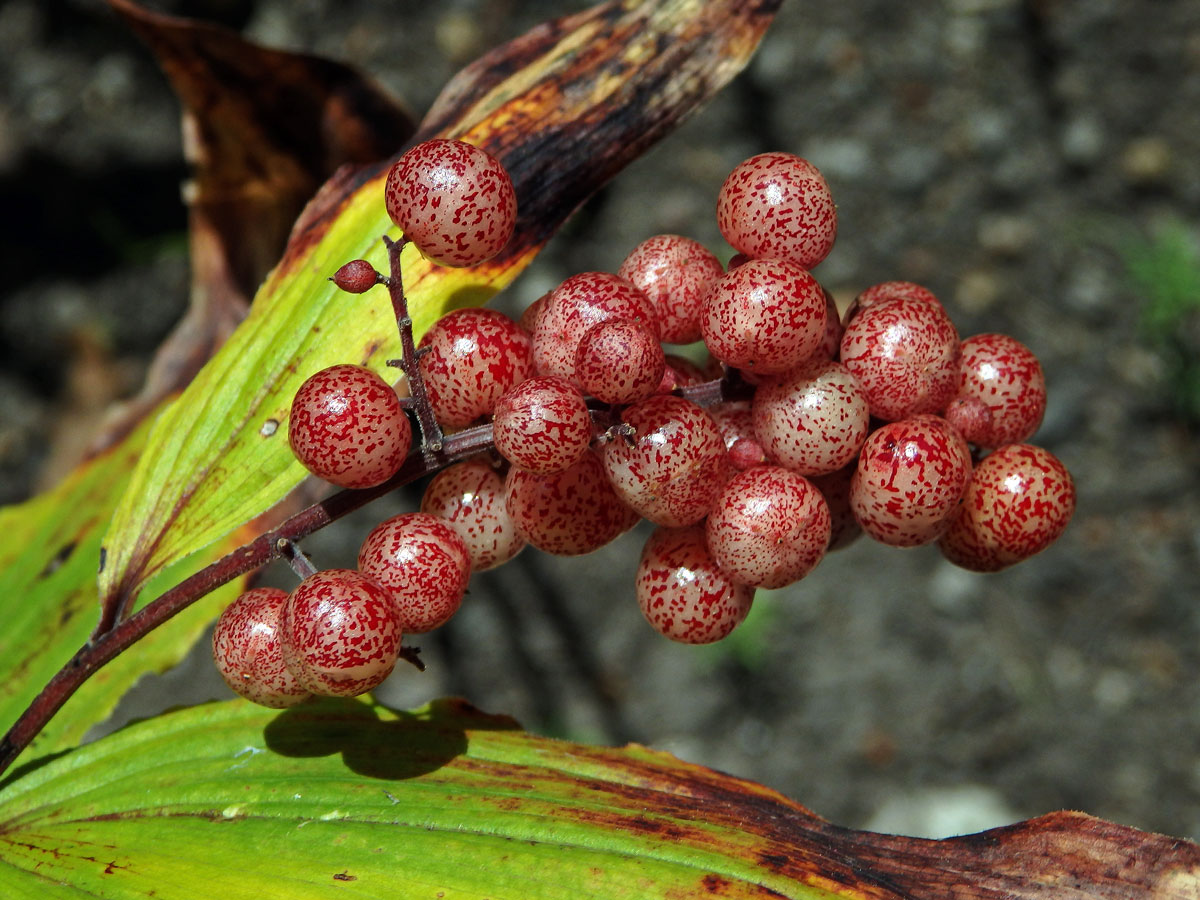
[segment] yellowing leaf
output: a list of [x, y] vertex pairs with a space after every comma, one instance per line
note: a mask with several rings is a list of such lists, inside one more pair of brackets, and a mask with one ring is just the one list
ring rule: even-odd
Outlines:
[[[361, 362], [383, 372], [385, 359], [399, 355], [395, 324], [381, 287], [359, 298], [339, 293], [325, 279], [347, 260], [362, 256], [384, 269], [380, 235], [391, 228], [381, 201], [386, 166], [343, 171], [324, 186], [297, 223], [282, 261], [259, 291], [248, 318], [175, 403], [161, 415], [105, 539], [107, 562], [100, 576], [101, 597], [108, 614], [127, 606], [151, 576], [272, 507], [305, 477], [286, 446], [286, 419], [292, 396], [305, 376], [334, 362]], [[509, 283], [578, 204], [731, 78], [747, 62], [779, 3], [654, 0], [637, 5], [610, 3], [542, 27], [482, 58], [450, 83], [417, 136], [459, 136], [489, 150], [508, 167], [518, 192], [519, 216], [515, 238], [499, 258], [471, 270], [448, 270], [428, 264], [412, 248], [406, 249], [404, 278], [418, 335], [449, 308], [480, 304]]]

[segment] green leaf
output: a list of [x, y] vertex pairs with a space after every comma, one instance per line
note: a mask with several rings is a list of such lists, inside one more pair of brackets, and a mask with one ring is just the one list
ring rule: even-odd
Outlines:
[[134, 726], [58, 758], [0, 789], [0, 893], [7, 898], [240, 898], [287, 897], [292, 900], [330, 896], [338, 888], [355, 897], [565, 900], [718, 896], [723, 898], [1078, 897], [1194, 897], [1200, 871], [1200, 847], [1073, 814], [1058, 814], [978, 836], [939, 842], [858, 832], [830, 825], [774, 791], [639, 747], [597, 748], [532, 736], [516, 729], [511, 720], [483, 715], [460, 702], [442, 701], [414, 713], [396, 713], [358, 701], [325, 701], [278, 713], [233, 701], [180, 711]]
[[[387, 164], [339, 172], [319, 193], [294, 228], [283, 260], [256, 295], [249, 317], [158, 421], [105, 539], [108, 563], [100, 577], [101, 596], [108, 612], [124, 608], [154, 574], [272, 507], [306, 476], [287, 447], [286, 422], [292, 396], [305, 377], [335, 362], [355, 362], [384, 372], [384, 361], [400, 352], [394, 322], [382, 287], [356, 298], [339, 292], [325, 279], [347, 260], [362, 256], [385, 269], [380, 234], [396, 235], [381, 202]], [[728, 81], [747, 62], [779, 4], [650, 0], [635, 7], [613, 2], [542, 27], [484, 57], [448, 84], [417, 137], [458, 136], [493, 152], [509, 169], [518, 193], [519, 217], [515, 238], [499, 258], [471, 270], [448, 270], [429, 264], [411, 247], [406, 250], [404, 276], [417, 335], [450, 308], [483, 303], [521, 271], [555, 230], [582, 201]]]
[[[6, 588], [0, 600], [0, 614], [6, 626], [0, 630], [0, 721], [8, 725], [18, 717], [40, 690], [88, 639], [100, 613], [95, 586], [101, 538], [113, 510], [144, 447], [148, 426], [144, 424], [118, 445], [80, 466], [55, 489], [23, 504], [0, 509], [0, 532], [8, 537], [0, 547], [0, 568]], [[73, 747], [92, 726], [110, 715], [122, 695], [147, 671], [162, 671], [178, 662], [221, 608], [239, 589], [241, 578], [205, 598], [142, 641], [136, 654], [125, 654], [92, 677], [26, 751], [23, 760]], [[215, 558], [213, 551], [173, 565], [150, 585], [151, 593], [163, 590]]]

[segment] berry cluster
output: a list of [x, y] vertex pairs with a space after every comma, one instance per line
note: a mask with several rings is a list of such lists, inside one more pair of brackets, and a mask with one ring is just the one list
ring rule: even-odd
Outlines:
[[[936, 542], [949, 561], [975, 571], [995, 571], [1044, 550], [1063, 531], [1074, 509], [1074, 486], [1064, 466], [1049, 452], [1026, 443], [1042, 421], [1046, 396], [1041, 366], [1028, 348], [1005, 334], [981, 334], [962, 341], [938, 298], [916, 283], [884, 282], [862, 291], [842, 316], [811, 270], [829, 253], [836, 235], [836, 210], [826, 181], [812, 164], [788, 153], [766, 153], [740, 163], [724, 182], [717, 203], [718, 228], [737, 253], [727, 267], [696, 241], [676, 235], [657, 235], [635, 247], [616, 272], [577, 273], [534, 303], [518, 321], [488, 309], [458, 309], [436, 323], [403, 362], [412, 397], [403, 401], [377, 374], [355, 366], [333, 366], [305, 382], [293, 407], [289, 436], [297, 457], [315, 474], [349, 489], [379, 484], [394, 476], [414, 440], [407, 410], [416, 413], [425, 450], [440, 448], [443, 430], [489, 427], [493, 451], [443, 467], [427, 485], [420, 512], [394, 517], [373, 530], [361, 547], [357, 569], [310, 573], [292, 594], [268, 590], [249, 591], [228, 608], [213, 637], [217, 662], [233, 687], [259, 703], [284, 706], [309, 694], [358, 694], [385, 678], [398, 657], [402, 632], [425, 632], [446, 622], [459, 607], [470, 574], [505, 563], [527, 544], [560, 556], [591, 553], [645, 519], [657, 526], [643, 548], [635, 579], [637, 599], [649, 624], [671, 639], [700, 644], [723, 638], [745, 618], [756, 588], [781, 588], [806, 576], [827, 553], [863, 534], [898, 548]], [[391, 171], [386, 192], [387, 211], [419, 250], [441, 265], [474, 265], [502, 250], [513, 228], [515, 204], [504, 168], [476, 147], [435, 140], [406, 153]], [[354, 293], [397, 281], [356, 260], [333, 276], [339, 286]], [[663, 345], [703, 341], [706, 363], [665, 352]]]

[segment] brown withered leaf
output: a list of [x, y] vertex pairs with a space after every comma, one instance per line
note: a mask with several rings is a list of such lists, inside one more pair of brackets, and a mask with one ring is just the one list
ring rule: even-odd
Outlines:
[[318, 188], [342, 165], [369, 163], [393, 155], [415, 132], [415, 121], [403, 105], [354, 68], [325, 58], [260, 47], [225, 27], [151, 12], [129, 0], [109, 0], [111, 6], [153, 51], [183, 106], [184, 151], [194, 171], [185, 193], [189, 208], [189, 245], [192, 270], [190, 310], [158, 352], [144, 390], [133, 404], [121, 411], [95, 445], [98, 450], [121, 436], [133, 422], [163, 397], [184, 387], [240, 322], [256, 289], [281, 255], [294, 220]]

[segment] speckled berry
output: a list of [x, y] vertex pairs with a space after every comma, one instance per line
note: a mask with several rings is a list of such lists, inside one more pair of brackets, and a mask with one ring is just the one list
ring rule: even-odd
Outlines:
[[850, 500], [852, 510], [863, 531], [871, 537], [890, 546], [911, 547], [936, 540], [949, 526], [951, 518], [957, 513], [973, 473], [968, 443], [943, 419], [932, 415], [918, 415], [901, 421], [885, 424], [869, 435], [860, 454], [858, 465], [851, 483]]
[[566, 471], [549, 475], [539, 475], [512, 467], [505, 480], [505, 501], [508, 512], [522, 537], [534, 546], [548, 553], [565, 556], [582, 555], [597, 550], [634, 526], [640, 518], [613, 490], [597, 457], [590, 451]]
[[754, 589], [733, 580], [717, 566], [707, 548], [703, 524], [684, 528], [657, 528], [647, 540], [640, 558], [635, 581], [637, 598], [641, 611], [652, 627], [669, 639], [690, 644], [705, 644], [723, 639], [746, 618], [753, 600]]
[[364, 367], [341, 363], [319, 371], [305, 381], [296, 394], [289, 418], [289, 442], [295, 456], [310, 472], [340, 487], [361, 489], [382, 483], [396, 473], [411, 448], [412, 430], [395, 390], [378, 375]]
[[539, 376], [524, 381], [502, 396], [496, 404], [493, 421], [493, 440], [496, 450], [515, 466], [537, 474], [551, 474], [563, 471], [576, 463], [590, 447], [593, 434], [593, 426], [583, 393], [575, 384], [557, 376]]
[[820, 361], [803, 366], [784, 375], [766, 379], [756, 390], [751, 404], [754, 432], [768, 459], [805, 476], [824, 474], [838, 470], [854, 460], [867, 436], [869, 424], [868, 400], [861, 384], [841, 362]]
[[780, 588], [798, 581], [810, 572], [823, 557], [830, 540], [831, 524], [829, 509], [820, 491], [804, 477], [778, 466], [758, 466], [739, 473], [725, 485], [706, 521], [706, 538], [709, 551], [720, 568], [734, 580], [758, 588]]
[[984, 402], [991, 415], [959, 424], [960, 430], [968, 441], [981, 447], [992, 448], [1025, 441], [1035, 433], [1045, 413], [1047, 396], [1042, 367], [1031, 350], [1016, 339], [1004, 334], [984, 333], [962, 340], [957, 398], [974, 398]]
[[913, 282], [903, 281], [889, 281], [873, 285], [865, 289], [856, 296], [847, 309], [844, 318], [844, 323], [848, 324], [859, 312], [883, 300], [898, 299], [905, 299], [931, 303], [938, 306], [942, 305], [936, 296], [929, 290], [923, 286]]
[[862, 535], [862, 530], [854, 516], [850, 504], [850, 488], [857, 465], [857, 460], [842, 468], [829, 474], [809, 477], [809, 479], [821, 492], [826, 501], [830, 513], [831, 531], [827, 553], [847, 547]]
[[426, 513], [417, 512], [398, 515], [378, 524], [364, 539], [358, 554], [358, 569], [392, 591], [400, 616], [400, 626], [403, 632], [424, 633], [444, 624], [459, 610], [471, 572], [469, 552], [463, 540], [451, 526], [439, 517]]
[[278, 629], [282, 608], [289, 594], [279, 588], [263, 587], [248, 591], [238, 596], [222, 613], [217, 622], [212, 635], [212, 653], [219, 673], [230, 688], [243, 697], [257, 704], [271, 708], [286, 708], [301, 702], [312, 695], [300, 685], [285, 665], [278, 638]]
[[960, 511], [939, 541], [939, 548], [948, 560], [960, 566], [977, 572], [993, 572], [1022, 561], [1044, 550], [1062, 534], [1074, 513], [1076, 495], [1072, 477], [1059, 459], [1045, 449], [1027, 444], [1010, 444], [994, 451], [977, 465]]
[[640, 321], [658, 338], [660, 332], [653, 304], [643, 292], [624, 279], [612, 274], [599, 272], [585, 272], [569, 277], [544, 299], [533, 333], [533, 353], [537, 374], [561, 376], [574, 381], [576, 351], [585, 333], [597, 323], [616, 319]]
[[608, 477], [619, 496], [643, 517], [656, 524], [675, 527], [693, 524], [706, 516], [730, 472], [723, 439], [716, 424], [704, 409], [685, 399], [674, 395], [659, 394], [626, 408], [622, 415], [623, 422], [633, 430], [629, 435], [618, 434], [601, 446], [601, 454]]
[[477, 265], [497, 255], [509, 241], [514, 231], [516, 216], [516, 196], [511, 179], [501, 163], [485, 151], [462, 141], [435, 139], [417, 145], [401, 156], [389, 171], [385, 188], [385, 203], [389, 216], [425, 257], [442, 266], [461, 267]]
[[840, 347], [840, 360], [861, 383], [868, 397], [871, 415], [887, 422], [922, 413], [941, 413], [958, 389], [959, 339], [954, 326], [941, 306], [915, 299], [894, 298], [879, 301], [860, 311], [847, 324]]
[[499, 311], [479, 308], [463, 308], [449, 313], [437, 321], [422, 338], [420, 345], [422, 352], [418, 363], [436, 418], [442, 426], [454, 429], [467, 427], [481, 417], [490, 413], [501, 395], [533, 374], [532, 341], [516, 322]]
[[739, 267], [716, 282], [706, 296], [701, 315], [701, 326], [704, 342], [713, 356], [730, 366], [757, 374], [778, 374], [800, 365], [819, 351], [825, 339], [827, 301], [822, 287], [810, 273], [796, 264], [782, 260], [754, 260]]
[[505, 507], [504, 480], [490, 463], [482, 459], [470, 459], [443, 469], [429, 482], [422, 499], [420, 510], [443, 518], [462, 538], [469, 554], [472, 571], [483, 571], [501, 565], [515, 556], [525, 545]]
[[356, 696], [376, 687], [390, 674], [398, 657], [402, 633], [398, 610], [390, 591], [373, 579], [354, 570], [330, 569], [309, 576], [288, 596], [280, 618], [280, 643], [285, 663], [300, 685], [314, 694], [332, 696]]
[[755, 155], [736, 166], [722, 185], [717, 202], [717, 225], [730, 245], [740, 252], [757, 259], [768, 258], [788, 259], [807, 269], [813, 268], [827, 256], [833, 246], [837, 230], [836, 208], [828, 184], [817, 168], [803, 158], [782, 151]]
[[661, 343], [642, 323], [622, 318], [596, 324], [585, 333], [577, 349], [575, 361], [575, 378], [586, 394], [611, 405], [624, 405], [643, 399], [658, 391], [665, 372], [665, 358]]
[[727, 452], [730, 464], [739, 471], [763, 464], [767, 461], [765, 452], [754, 431], [750, 400], [745, 400], [723, 402], [709, 408], [708, 412], [720, 430]]
[[643, 241], [624, 259], [617, 274], [642, 290], [654, 304], [660, 327], [660, 340], [666, 343], [687, 344], [700, 340], [699, 316], [704, 297], [713, 282], [723, 276], [724, 269], [716, 256], [695, 240], [678, 235], [666, 234], [654, 236]]

